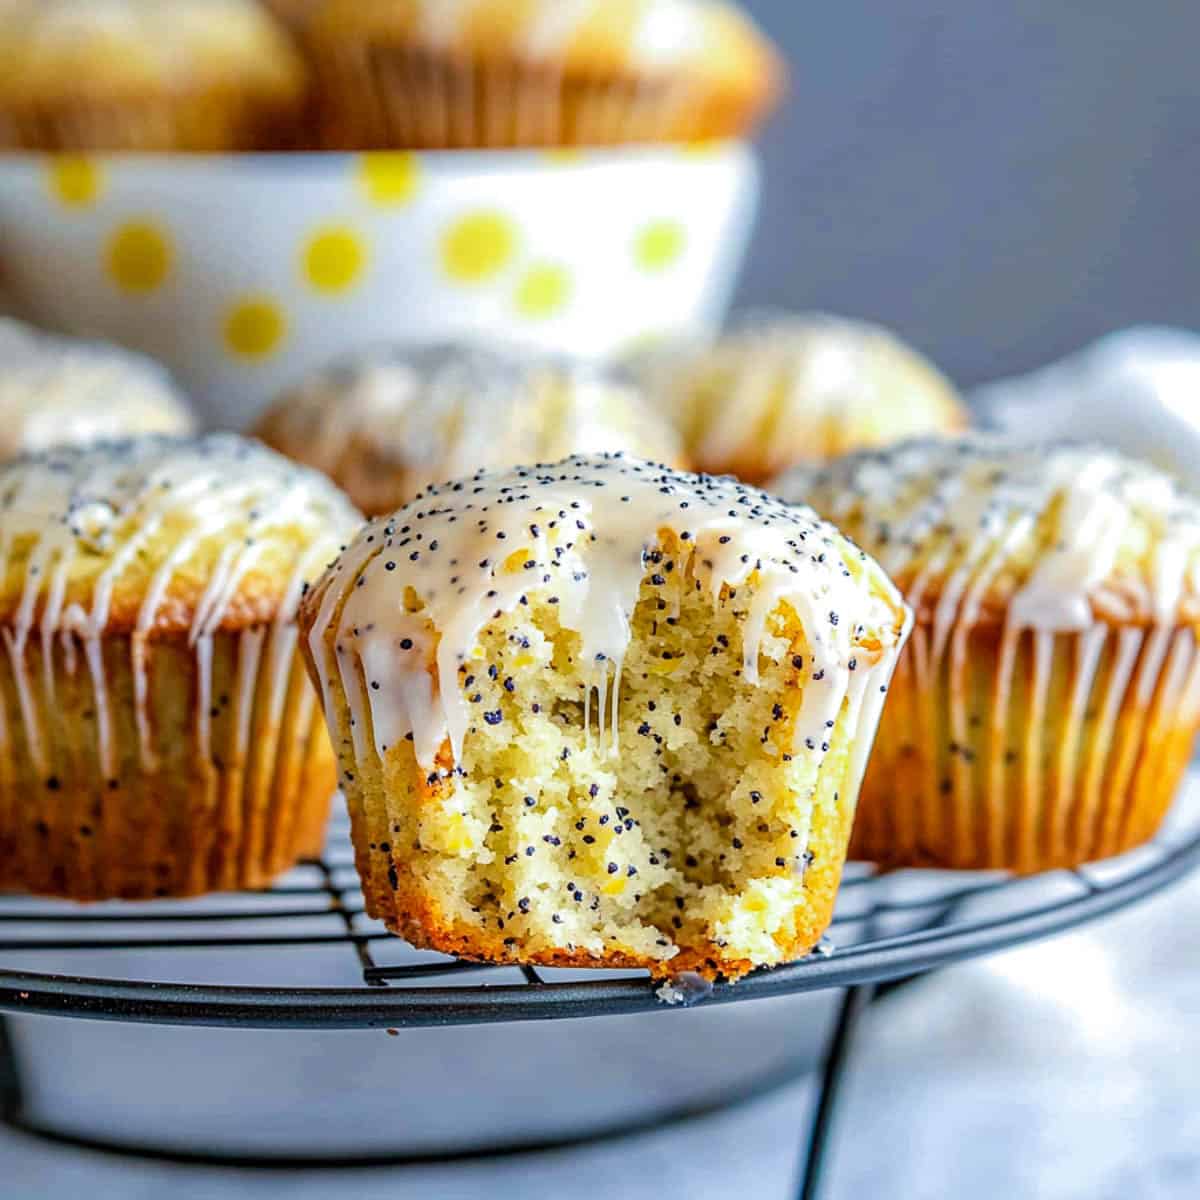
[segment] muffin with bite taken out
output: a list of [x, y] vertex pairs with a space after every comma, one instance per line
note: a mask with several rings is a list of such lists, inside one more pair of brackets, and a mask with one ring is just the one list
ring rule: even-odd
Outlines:
[[554, 464], [485, 472], [428, 488], [403, 509], [369, 523], [308, 594], [300, 611], [304, 648], [335, 745], [368, 911], [416, 945], [489, 961], [649, 968], [657, 976], [691, 970], [730, 977], [805, 954], [830, 921], [860, 782], [894, 662], [906, 635], [908, 612], [877, 565], [814, 515], [735, 482], [692, 475], [622, 456], [581, 455]]

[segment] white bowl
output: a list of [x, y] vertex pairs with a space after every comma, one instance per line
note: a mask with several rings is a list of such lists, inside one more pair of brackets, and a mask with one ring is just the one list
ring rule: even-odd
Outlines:
[[164, 359], [194, 395], [205, 420], [241, 426], [281, 387], [311, 368], [362, 346], [475, 337], [591, 358], [620, 354], [658, 337], [703, 334], [720, 321], [752, 226], [759, 188], [757, 161], [745, 144], [591, 152], [451, 152], [359, 155], [133, 156], [62, 157], [23, 155], [0, 157], [0, 255], [7, 283], [23, 315], [68, 333], [116, 340]]

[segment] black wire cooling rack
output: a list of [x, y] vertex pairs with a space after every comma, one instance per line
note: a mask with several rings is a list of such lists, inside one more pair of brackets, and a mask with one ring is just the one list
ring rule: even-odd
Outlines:
[[[1018, 879], [1002, 874], [917, 871], [880, 873], [868, 864], [849, 864], [828, 938], [804, 960], [709, 988], [664, 989], [642, 973], [551, 969], [482, 964], [415, 952], [365, 916], [345, 825], [336, 822], [324, 857], [297, 869], [268, 891], [183, 901], [79, 906], [31, 897], [0, 896], [0, 1009], [101, 1019], [196, 1025], [313, 1029], [429, 1026], [625, 1014], [668, 1009], [672, 1002], [717, 1004], [902, 978], [1062, 931], [1126, 905], [1167, 885], [1200, 863], [1200, 813], [1178, 815], [1154, 842], [1129, 855], [1080, 869]], [[247, 969], [240, 979], [270, 980], [272, 956], [319, 947], [343, 947], [362, 977], [358, 987], [313, 987], [240, 982], [238, 971], [221, 983], [195, 982], [188, 969], [191, 951], [244, 951]], [[39, 960], [109, 964], [120, 953], [120, 974], [92, 976], [84, 972], [38, 970]], [[146, 978], [130, 973], [138, 965], [154, 969]]]
[[[165, 1024], [310, 1030], [426, 1027], [661, 1012], [836, 988], [846, 989], [834, 1036], [822, 1068], [799, 1196], [817, 1197], [836, 1101], [858, 1020], [884, 984], [1072, 928], [1148, 896], [1200, 866], [1200, 803], [1179, 807], [1154, 842], [1117, 860], [1031, 877], [922, 871], [880, 873], [868, 864], [849, 864], [830, 933], [810, 956], [793, 964], [753, 974], [736, 983], [658, 985], [643, 973], [551, 969], [480, 964], [414, 951], [365, 916], [345, 823], [334, 823], [326, 852], [264, 892], [147, 904], [104, 904], [85, 907], [21, 896], [0, 897], [0, 1011]], [[8, 1124], [47, 1137], [130, 1153], [172, 1156], [151, 1146], [103, 1143], [62, 1134], [26, 1118], [19, 1064], [0, 1016], [0, 1115]], [[313, 973], [296, 966], [321, 952], [320, 978], [350, 979], [342, 986], [292, 986]], [[530, 1150], [518, 1144], [480, 1148], [474, 1155]], [[221, 976], [215, 980], [205, 951], [220, 951]], [[207, 1154], [178, 1156], [196, 1161], [251, 1161]], [[698, 1115], [691, 1107], [663, 1120]], [[622, 1126], [596, 1135], [631, 1132]], [[385, 1161], [413, 1161], [401, 1154]]]

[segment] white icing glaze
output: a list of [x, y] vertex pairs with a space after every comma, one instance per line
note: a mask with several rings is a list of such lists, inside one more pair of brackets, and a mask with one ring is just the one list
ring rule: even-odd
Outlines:
[[[694, 61], [711, 49], [712, 13], [730, 7], [713, 0], [640, 0], [627, 37], [628, 62], [630, 66], [652, 68]], [[519, 32], [518, 51], [533, 58], [553, 58], [566, 50], [588, 23], [603, 18], [606, 0], [542, 0], [525, 22]], [[436, 46], [452, 44], [481, 7], [495, 7], [497, 0], [423, 0], [418, 9], [418, 27], [426, 39]]]
[[[789, 508], [765, 494], [729, 479], [692, 476], [622, 456], [594, 455], [569, 458], [560, 463], [485, 474], [431, 488], [395, 515], [368, 524], [305, 602], [314, 610], [309, 643], [327, 701], [332, 704], [331, 676], [338, 671], [350, 705], [356, 752], [365, 757], [372, 737], [378, 754], [411, 734], [418, 761], [428, 770], [447, 739], [457, 761], [471, 714], [457, 671], [471, 656], [480, 630], [493, 614], [512, 610], [532, 593], [558, 605], [560, 625], [580, 635], [582, 661], [592, 663], [600, 744], [615, 752], [621, 668], [631, 636], [630, 622], [650, 553], [664, 529], [695, 545], [697, 577], [717, 603], [724, 585], [736, 587], [755, 574], [754, 600], [742, 628], [745, 678], [757, 681], [759, 651], [767, 618], [781, 602], [791, 606], [802, 623], [812, 660], [796, 731], [796, 751], [822, 754], [823, 739], [849, 693], [853, 707], [885, 685], [904, 637], [905, 611], [895, 591], [878, 570], [808, 510]], [[856, 645], [865, 628], [877, 636], [883, 648], [872, 663]], [[406, 589], [411, 589], [424, 607], [417, 613], [404, 611]], [[878, 706], [872, 698], [866, 712], [877, 717]]]
[[193, 418], [165, 368], [151, 359], [106, 344], [82, 342], [41, 333], [14, 321], [0, 319], [0, 459], [63, 445], [81, 445], [104, 439], [143, 433], [189, 433]]
[[635, 62], [649, 66], [672, 63], [681, 59], [700, 58], [709, 48], [709, 28], [703, 10], [714, 6], [676, 3], [652, 3], [647, 5], [634, 32], [632, 46], [632, 55]]
[[[44, 712], [53, 712], [51, 653], [56, 637], [62, 643], [66, 668], [73, 671], [76, 640], [80, 641], [95, 693], [99, 754], [106, 773], [116, 770], [112, 711], [101, 648], [115, 590], [130, 571], [151, 572], [132, 632], [131, 660], [142, 767], [150, 772], [156, 765], [147, 700], [147, 649], [173, 578], [209, 546], [224, 541], [193, 615], [190, 632], [198, 666], [197, 740], [201, 753], [207, 753], [212, 685], [212, 640], [246, 576], [271, 551], [273, 572], [282, 568], [282, 595], [273, 615], [272, 666], [280, 706], [290, 663], [285, 627], [293, 624], [305, 579], [314, 577], [359, 519], [344, 497], [327, 480], [235, 435], [219, 434], [196, 439], [148, 438], [101, 444], [88, 450], [63, 449], [21, 459], [0, 468], [0, 581], [12, 582], [14, 562], [23, 563], [19, 604], [3, 631], [32, 758], [41, 770], [47, 770], [46, 742], [25, 650], [31, 635], [39, 637], [44, 653]], [[102, 570], [91, 579], [89, 598], [64, 604], [70, 583], [97, 553], [108, 556]], [[255, 670], [262, 642], [262, 631], [238, 655], [253, 653]]]
[[1167, 626], [1184, 619], [1182, 608], [1200, 595], [1200, 504], [1160, 471], [1099, 446], [1027, 443], [993, 435], [975, 435], [949, 441], [915, 440], [887, 450], [851, 455], [822, 469], [796, 468], [773, 486], [784, 499], [812, 504], [833, 522], [852, 520], [855, 535], [890, 574], [908, 579], [908, 601], [918, 605], [931, 578], [939, 580], [939, 602], [934, 616], [935, 649], [939, 654], [951, 627], [959, 620], [977, 621], [981, 599], [1000, 571], [1016, 571], [1021, 578], [1008, 599], [1008, 622], [1015, 627], [1054, 632], [1083, 630], [1094, 624], [1096, 604], [1111, 610], [1134, 607], [1129, 616]]
[[438, 0], [438, 2], [422, 5], [419, 16], [419, 28], [426, 39], [433, 44], [441, 46], [452, 42], [470, 16], [478, 0]]

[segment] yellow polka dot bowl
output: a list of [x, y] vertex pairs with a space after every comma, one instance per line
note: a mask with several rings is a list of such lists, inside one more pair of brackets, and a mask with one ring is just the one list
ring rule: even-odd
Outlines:
[[722, 317], [751, 226], [759, 185], [756, 160], [747, 145], [731, 144], [606, 150], [208, 156], [0, 156], [0, 271], [21, 315], [71, 334], [112, 339], [155, 355], [176, 370], [210, 423], [241, 426], [276, 392], [314, 367], [362, 347], [474, 338], [597, 359], [620, 355], [660, 338], [703, 335]]

